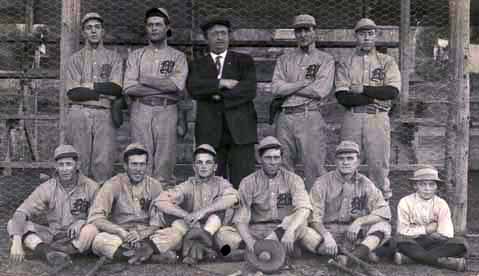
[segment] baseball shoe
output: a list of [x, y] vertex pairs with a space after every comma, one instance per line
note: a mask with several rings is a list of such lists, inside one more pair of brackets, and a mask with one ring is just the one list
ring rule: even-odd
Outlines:
[[153, 263], [172, 264], [177, 263], [179, 258], [175, 252], [170, 250], [167, 251], [163, 253], [157, 254], [152, 255], [150, 261]]
[[52, 250], [46, 253], [46, 259], [49, 265], [54, 266], [58, 266], [66, 264], [72, 262], [70, 256], [64, 252]]
[[394, 255], [394, 260], [395, 264], [400, 265], [413, 263], [412, 259], [411, 259], [407, 256], [399, 252], [396, 252]]
[[437, 261], [441, 267], [442, 267], [460, 272], [462, 272], [466, 271], [466, 259], [464, 258], [443, 257], [437, 259]]

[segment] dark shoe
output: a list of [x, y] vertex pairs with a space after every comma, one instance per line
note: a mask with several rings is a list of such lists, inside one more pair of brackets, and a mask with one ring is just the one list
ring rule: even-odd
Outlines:
[[67, 254], [63, 252], [59, 251], [54, 251], [54, 250], [46, 253], [46, 259], [49, 265], [54, 266], [60, 266], [72, 262], [70, 256]]
[[464, 272], [466, 269], [466, 259], [464, 258], [443, 257], [437, 259], [438, 262], [441, 267], [460, 272]]
[[165, 264], [173, 264], [178, 262], [178, 257], [176, 253], [170, 250], [160, 254], [155, 254], [151, 256], [150, 261], [150, 262], [154, 263]]

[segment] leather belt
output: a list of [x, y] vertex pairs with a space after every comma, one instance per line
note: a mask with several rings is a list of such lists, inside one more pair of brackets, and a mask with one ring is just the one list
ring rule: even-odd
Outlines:
[[105, 107], [101, 106], [91, 105], [73, 104], [70, 104], [69, 107], [72, 108], [72, 107], [75, 108], [88, 108], [102, 110], [109, 110], [110, 108]]
[[303, 113], [309, 111], [318, 111], [320, 110], [319, 107], [308, 107], [304, 105], [300, 105], [302, 106], [284, 107], [282, 107], [282, 112], [284, 112], [286, 114], [290, 114]]
[[172, 105], [177, 103], [177, 101], [167, 98], [146, 97], [145, 97], [138, 97], [137, 100], [139, 102], [146, 105], [151, 106], [165, 106]]
[[280, 220], [271, 220], [267, 221], [254, 222], [251, 224], [280, 224], [283, 222]]
[[366, 105], [362, 106], [358, 106], [350, 108], [350, 111], [353, 113], [360, 113], [375, 114], [384, 112], [388, 112], [385, 110], [383, 110], [376, 107], [373, 107]]

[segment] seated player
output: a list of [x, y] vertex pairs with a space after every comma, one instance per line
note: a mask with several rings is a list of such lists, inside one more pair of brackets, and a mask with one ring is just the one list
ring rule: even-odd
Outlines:
[[[70, 145], [60, 145], [54, 151], [55, 169], [55, 175], [35, 189], [31, 195], [18, 207], [8, 224], [7, 229], [12, 241], [12, 245], [10, 249], [10, 257], [13, 262], [22, 262], [25, 256], [24, 246], [33, 251], [33, 255], [47, 261], [51, 265], [60, 265], [70, 262], [70, 255], [87, 252], [90, 248], [94, 238], [98, 232], [95, 226], [86, 222], [90, 205], [93, 201], [96, 192], [99, 186], [96, 182], [83, 175], [79, 170], [79, 153]], [[46, 215], [47, 221], [46, 225], [37, 224], [31, 220], [40, 215]]]
[[164, 214], [166, 220], [173, 221], [170, 227], [157, 231], [151, 238], [158, 247], [160, 252], [180, 249], [183, 243], [183, 262], [193, 264], [207, 257], [216, 258], [216, 253], [213, 249], [213, 239], [218, 231], [220, 231], [227, 220], [225, 216], [233, 207], [239, 203], [239, 194], [226, 179], [214, 175], [217, 169], [216, 152], [212, 146], [203, 143], [195, 149], [193, 166], [195, 175], [166, 193], [170, 194], [163, 200], [155, 200], [154, 206]]
[[337, 260], [344, 265], [348, 265], [348, 259], [339, 249], [351, 250], [356, 257], [365, 260], [377, 261], [377, 256], [371, 252], [390, 239], [391, 231], [390, 219], [391, 215], [390, 209], [381, 192], [368, 178], [357, 171], [360, 161], [360, 152], [359, 147], [354, 141], [343, 141], [336, 147], [336, 170], [327, 173], [317, 179], [310, 193], [313, 211], [310, 225], [322, 236], [321, 243], [318, 249], [318, 253], [333, 256], [337, 256]]
[[467, 249], [466, 241], [460, 237], [454, 237], [454, 228], [449, 207], [446, 201], [436, 195], [439, 183], [443, 183], [438, 176], [438, 171], [432, 167], [425, 167], [415, 171], [414, 176], [409, 179], [413, 182], [416, 192], [404, 197], [400, 200], [397, 208], [398, 214], [398, 229], [397, 251], [394, 259], [397, 264], [403, 264], [413, 261], [419, 263], [460, 271], [464, 271], [466, 267], [465, 256]]

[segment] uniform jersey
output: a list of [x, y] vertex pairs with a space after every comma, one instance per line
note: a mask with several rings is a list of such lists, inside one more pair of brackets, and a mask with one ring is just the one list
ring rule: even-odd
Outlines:
[[[128, 58], [126, 68], [124, 84], [125, 93], [128, 94], [128, 91], [135, 90], [155, 91], [155, 88], [144, 86], [139, 83], [141, 76], [154, 76], [160, 78], [168, 78], [174, 82], [179, 91], [184, 90], [186, 80], [188, 73], [188, 67], [185, 54], [173, 48], [168, 46], [163, 49], [158, 49], [151, 46], [147, 46], [136, 50], [131, 53]], [[158, 94], [145, 97], [162, 98], [167, 98], [175, 100], [180, 100], [180, 93], [168, 93], [166, 94]]]
[[313, 80], [313, 84], [301, 90], [300, 92], [308, 95], [313, 98], [303, 97], [293, 94], [286, 99], [282, 106], [287, 107], [298, 106], [310, 103], [316, 101], [311, 98], [321, 99], [331, 92], [333, 86], [334, 74], [334, 60], [331, 55], [315, 48], [311, 52], [306, 54], [301, 49], [296, 49], [279, 57], [275, 67], [272, 82], [273, 95], [282, 86], [286, 83], [295, 82], [305, 80]]
[[193, 212], [209, 206], [219, 199], [230, 196], [236, 197], [239, 203], [239, 194], [226, 179], [215, 175], [211, 180], [205, 183], [199, 183], [199, 179], [195, 177], [191, 177], [186, 181], [178, 185], [170, 191], [173, 195], [173, 200], [187, 212]]
[[454, 237], [454, 230], [449, 207], [446, 201], [439, 197], [435, 196], [429, 200], [422, 199], [415, 193], [402, 198], [399, 202], [397, 207], [398, 213], [398, 233], [402, 235], [415, 237], [426, 234], [426, 226], [431, 223], [435, 222], [438, 224], [437, 233], [449, 238]]
[[92, 222], [98, 219], [106, 219], [116, 224], [121, 225], [132, 223], [136, 223], [149, 224], [150, 218], [150, 205], [153, 199], [157, 197], [163, 189], [161, 183], [147, 175], [142, 182], [135, 185], [131, 184], [127, 174], [123, 173], [115, 176], [103, 184], [97, 195], [93, 205], [90, 210], [88, 221]]
[[322, 224], [333, 223], [351, 223], [356, 218], [368, 215], [373, 214], [388, 220], [392, 217], [389, 206], [385, 201], [380, 190], [365, 176], [359, 173], [355, 174], [352, 183], [348, 183], [340, 174], [337, 170], [328, 173], [318, 178], [310, 192], [311, 201], [313, 206], [311, 222], [324, 223]]
[[299, 209], [304, 208], [311, 210], [312, 208], [303, 180], [297, 175], [291, 172], [281, 168], [277, 175], [271, 179], [266, 175], [262, 169], [244, 178], [241, 182], [239, 190], [241, 202], [241, 206], [235, 216], [234, 220], [235, 224], [242, 223], [275, 222], [279, 222]]
[[[29, 218], [40, 215], [46, 214], [47, 221], [49, 229], [52, 234], [62, 231], [66, 231], [70, 225], [79, 220], [86, 220], [88, 215], [89, 208], [93, 202], [99, 186], [96, 182], [79, 173], [77, 185], [68, 193], [60, 183], [57, 177], [52, 178], [38, 186], [28, 198], [18, 207], [17, 212], [22, 212]], [[12, 235], [17, 234], [24, 234], [22, 233], [12, 233]]]
[[[352, 85], [375, 86], [392, 86], [396, 88], [400, 91], [401, 87], [401, 81], [400, 72], [397, 64], [391, 56], [380, 53], [375, 50], [370, 51], [367, 55], [359, 55], [358, 53], [359, 49], [356, 49], [352, 54], [338, 62], [335, 79], [335, 83], [336, 91], [349, 91], [351, 86]], [[391, 100], [383, 101], [375, 99], [372, 106], [384, 111], [389, 111], [391, 107]]]
[[[67, 62], [66, 71], [66, 77], [65, 86], [67, 91], [80, 86], [85, 83], [106, 82], [113, 82], [122, 87], [123, 68], [122, 70], [123, 61], [119, 54], [114, 51], [104, 48], [103, 45], [100, 45], [95, 49], [90, 46], [86, 46], [82, 49], [71, 56]], [[104, 95], [100, 95], [100, 99], [97, 101], [70, 102], [77, 104], [99, 106], [106, 108], [110, 108], [113, 97]]]

